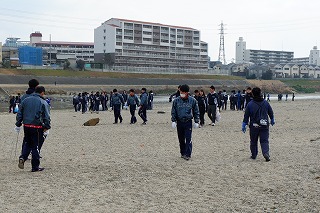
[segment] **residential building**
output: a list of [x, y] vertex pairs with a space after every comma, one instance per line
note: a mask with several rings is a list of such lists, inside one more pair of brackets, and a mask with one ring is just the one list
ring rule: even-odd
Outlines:
[[184, 27], [168, 25], [157, 23], [111, 18], [95, 29], [94, 36], [94, 58], [96, 63], [112, 65], [114, 69], [123, 70], [135, 70], [158, 71], [164, 70], [173, 71], [193, 71], [200, 70], [204, 71], [208, 70], [208, 43], [201, 41], [200, 31], [189, 27]]
[[236, 64], [238, 64], [245, 63], [246, 61], [246, 43], [243, 39], [243, 37], [240, 37], [238, 42], [236, 42]]
[[319, 55], [320, 51], [317, 48], [317, 46], [314, 46], [312, 50], [310, 51], [309, 60], [309, 64], [316, 65], [320, 65], [320, 53]]
[[74, 42], [52, 41], [42, 41], [42, 35], [40, 32], [30, 33], [30, 45], [36, 47], [41, 47], [43, 50], [43, 64], [62, 64], [67, 59], [71, 59], [82, 60], [89, 63], [94, 61], [94, 43], [90, 42]]
[[276, 78], [320, 78], [320, 67], [316, 65], [298, 64], [293, 63], [289, 63], [287, 64], [278, 64], [273, 67], [272, 71], [273, 71]]
[[294, 56], [294, 52], [284, 51], [259, 50], [250, 49], [246, 49], [246, 43], [243, 39], [243, 37], [240, 37], [238, 42], [236, 42], [236, 63], [244, 63], [265, 64], [271, 64], [284, 63], [288, 63], [292, 61]]
[[292, 63], [301, 64], [309, 64], [309, 57], [301, 57], [299, 58], [294, 58], [292, 61]]

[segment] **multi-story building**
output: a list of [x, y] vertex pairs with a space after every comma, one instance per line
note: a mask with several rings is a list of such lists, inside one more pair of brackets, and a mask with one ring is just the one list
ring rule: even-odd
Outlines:
[[236, 64], [241, 64], [246, 62], [246, 55], [244, 54], [246, 54], [245, 50], [246, 52], [246, 43], [243, 39], [243, 37], [240, 37], [238, 42], [236, 42]]
[[312, 50], [310, 50], [309, 60], [309, 64], [316, 65], [320, 65], [320, 52], [317, 48], [317, 46], [314, 46]]
[[260, 64], [262, 63], [267, 64], [288, 63], [292, 61], [294, 56], [294, 52], [284, 51], [278, 51], [262, 50], [258, 50], [246, 49], [246, 42], [242, 39], [244, 38], [240, 37], [238, 42], [236, 42], [236, 63], [247, 63], [252, 62], [250, 63]]
[[181, 71], [208, 70], [208, 43], [201, 41], [200, 31], [192, 28], [175, 26], [139, 21], [111, 18], [95, 29], [94, 36], [94, 57], [96, 63], [109, 64], [108, 60], [112, 59], [114, 68], [121, 70], [125, 69], [152, 70], [177, 70]]
[[86, 62], [94, 62], [94, 43], [90, 42], [72, 42], [50, 41], [42, 41], [42, 35], [40, 32], [30, 33], [30, 45], [37, 47], [42, 47], [44, 55], [43, 60], [43, 64], [56, 64], [63, 63], [67, 59], [71, 59], [82, 60]]
[[299, 64], [309, 64], [309, 57], [301, 57], [299, 58], [294, 58], [292, 61], [292, 63]]

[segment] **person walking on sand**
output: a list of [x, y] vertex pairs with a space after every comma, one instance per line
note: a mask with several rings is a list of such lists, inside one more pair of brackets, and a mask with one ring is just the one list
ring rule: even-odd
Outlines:
[[[269, 126], [271, 123], [272, 127], [275, 123], [274, 117], [273, 110], [269, 103], [263, 99], [260, 88], [257, 87], [252, 89], [253, 99], [248, 105], [245, 111], [244, 117], [242, 125], [242, 132], [245, 133], [246, 131], [246, 126], [249, 125], [250, 131], [250, 141], [251, 159], [256, 159], [258, 152], [258, 141], [259, 137], [263, 156], [267, 162], [270, 161], [269, 146]], [[270, 122], [269, 120], [270, 117]]]
[[139, 100], [133, 89], [130, 89], [129, 91], [129, 95], [127, 101], [127, 103], [126, 103], [130, 110], [131, 117], [130, 124], [135, 124], [137, 121], [137, 119], [135, 115], [135, 112], [137, 108], [138, 105], [139, 107]]
[[196, 90], [194, 91], [195, 95], [194, 97], [197, 101], [198, 103], [200, 119], [200, 124], [199, 128], [203, 127], [205, 123], [205, 121], [204, 116], [207, 109], [207, 100], [205, 95], [204, 90], [201, 89], [200, 91]]
[[208, 110], [207, 112], [208, 114], [209, 119], [210, 117], [211, 123], [210, 125], [215, 126], [216, 116], [216, 112], [218, 104], [218, 96], [215, 91], [215, 87], [213, 86], [210, 87], [210, 92], [207, 96], [208, 104]]
[[141, 90], [140, 101], [139, 111], [138, 113], [141, 118], [143, 121], [142, 125], [146, 125], [147, 123], [147, 115], [148, 99], [148, 95], [146, 91], [146, 88], [142, 88]]
[[292, 96], [292, 101], [296, 100], [295, 99], [295, 93], [293, 93]]
[[180, 88], [180, 96], [173, 101], [171, 113], [172, 128], [177, 128], [178, 137], [180, 146], [180, 150], [181, 158], [188, 160], [191, 158], [192, 150], [192, 119], [194, 119], [194, 128], [199, 128], [199, 114], [200, 116], [199, 110], [198, 103], [193, 97], [189, 96], [189, 90], [190, 90], [188, 85], [182, 85]]
[[110, 105], [114, 112], [114, 114], [115, 120], [113, 124], [117, 124], [118, 122], [118, 118], [120, 121], [121, 124], [123, 120], [123, 119], [121, 115], [121, 106], [125, 104], [124, 103], [123, 96], [122, 95], [118, 93], [117, 89], [114, 89]]
[[32, 167], [32, 172], [42, 171], [44, 169], [40, 167], [40, 156], [39, 151], [41, 148], [42, 144], [41, 138], [46, 137], [49, 133], [49, 129], [51, 128], [50, 121], [50, 116], [49, 107], [47, 103], [43, 98], [45, 91], [45, 87], [39, 86], [35, 88], [35, 93], [26, 98], [22, 103], [16, 119], [16, 126], [14, 129], [18, 134], [23, 123], [24, 133], [24, 142], [21, 155], [19, 158], [19, 162], [18, 166], [20, 169], [24, 169], [24, 163], [28, 158], [31, 151], [32, 155], [31, 163]]

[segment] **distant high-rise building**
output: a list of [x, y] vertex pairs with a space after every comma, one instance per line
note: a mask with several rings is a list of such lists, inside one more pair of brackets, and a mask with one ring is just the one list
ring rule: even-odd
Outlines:
[[200, 31], [189, 27], [182, 27], [150, 22], [111, 18], [95, 29], [94, 34], [94, 57], [96, 63], [102, 63], [108, 65], [112, 64], [114, 69], [124, 70], [128, 69], [133, 70], [159, 71], [164, 70], [191, 70], [208, 70], [208, 43], [201, 41]]
[[320, 65], [320, 56], [319, 52], [320, 52], [317, 48], [317, 46], [314, 46], [312, 50], [310, 51], [309, 60], [309, 64], [316, 65]]
[[236, 42], [236, 63], [249, 63], [262, 64], [260, 63], [269, 64], [288, 63], [292, 61], [294, 56], [294, 52], [284, 51], [259, 50], [247, 49], [246, 48], [246, 43], [243, 39], [243, 37], [240, 37], [238, 42]]
[[236, 64], [243, 63], [247, 62], [246, 61], [245, 53], [246, 49], [246, 43], [243, 39], [243, 37], [241, 37], [240, 36], [239, 41], [236, 42]]

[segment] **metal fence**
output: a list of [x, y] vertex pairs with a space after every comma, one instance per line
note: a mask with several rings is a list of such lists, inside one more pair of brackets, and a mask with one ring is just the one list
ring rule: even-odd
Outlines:
[[86, 69], [91, 71], [106, 72], [115, 72], [134, 73], [155, 74], [195, 74], [212, 75], [229, 75], [228, 71], [221, 70], [207, 69], [194, 69], [164, 68], [156, 68], [136, 67], [117, 66], [110, 69], [94, 69], [92, 68]]

